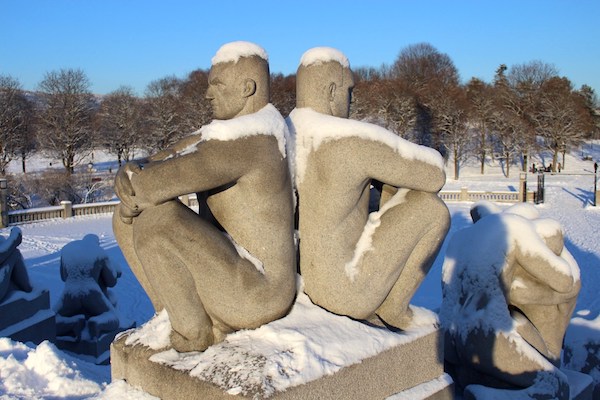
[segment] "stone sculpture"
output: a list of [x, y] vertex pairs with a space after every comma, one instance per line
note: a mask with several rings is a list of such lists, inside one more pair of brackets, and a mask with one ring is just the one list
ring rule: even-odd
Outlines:
[[12, 228], [10, 233], [7, 238], [0, 237], [0, 302], [4, 299], [10, 290], [20, 291], [29, 293], [33, 290], [29, 278], [28, 273], [21, 254], [17, 247], [22, 241], [22, 234], [20, 228]]
[[471, 213], [475, 224], [455, 234], [448, 247], [443, 268], [443, 300], [440, 317], [446, 331], [445, 358], [458, 385], [465, 388], [465, 398], [498, 398], [569, 399], [569, 386], [567, 377], [559, 370], [562, 341], [573, 310], [580, 287], [579, 270], [576, 262], [564, 246], [563, 233], [558, 221], [540, 218], [534, 206], [523, 203], [513, 206], [502, 212], [490, 203], [481, 202], [475, 205]]
[[116, 330], [119, 326], [119, 320], [115, 307], [116, 300], [109, 297], [108, 288], [113, 287], [121, 275], [121, 270], [111, 262], [106, 253], [99, 245], [99, 239], [96, 235], [88, 234], [81, 240], [72, 241], [63, 247], [61, 251], [60, 270], [61, 278], [65, 283], [64, 289], [55, 307], [57, 315], [57, 336], [70, 337], [78, 340], [84, 337], [88, 339], [98, 339], [102, 334]]
[[134, 323], [129, 321], [121, 320], [116, 310], [116, 300], [108, 288], [115, 286], [121, 274], [119, 266], [111, 262], [106, 252], [100, 246], [98, 236], [89, 233], [81, 240], [72, 241], [61, 249], [60, 270], [61, 278], [65, 283], [64, 289], [55, 307], [56, 313], [56, 343], [58, 347], [75, 353], [84, 354], [94, 357], [96, 363], [107, 363], [110, 344], [118, 332], [133, 327]]
[[[117, 174], [115, 189], [122, 202], [113, 217], [115, 235], [128, 262], [157, 309], [166, 308], [172, 326], [171, 343], [177, 351], [205, 350], [211, 344], [222, 341], [226, 333], [245, 328], [251, 329], [281, 317], [290, 309], [296, 293], [295, 274], [296, 270], [293, 217], [293, 193], [285, 149], [286, 124], [280, 114], [269, 102], [269, 71], [267, 54], [260, 46], [246, 42], [234, 42], [222, 46], [213, 58], [206, 97], [210, 99], [215, 120], [168, 149], [145, 160], [126, 164]], [[182, 204], [177, 197], [196, 192], [199, 199], [206, 199], [199, 214]], [[207, 218], [207, 206], [214, 218]]]
[[12, 228], [8, 237], [0, 236], [0, 336], [7, 336], [15, 340], [25, 342], [29, 341], [39, 343], [44, 340], [55, 340], [55, 323], [54, 314], [50, 308], [49, 291], [37, 289], [32, 287], [24, 260], [18, 248], [22, 240], [22, 234], [19, 228]]
[[[450, 220], [448, 210], [437, 194], [445, 182], [442, 158], [438, 152], [409, 142], [378, 126], [348, 119], [353, 79], [347, 58], [338, 50], [329, 48], [314, 48], [304, 53], [297, 72], [297, 107], [288, 117], [288, 125], [295, 140], [295, 180], [298, 197], [300, 244], [300, 269], [306, 292], [314, 303], [334, 313], [376, 322], [376, 316], [389, 326], [403, 329], [411, 324], [410, 300], [432, 265], [449, 227]], [[388, 185], [379, 210], [370, 214], [368, 209], [370, 185], [378, 181]]]

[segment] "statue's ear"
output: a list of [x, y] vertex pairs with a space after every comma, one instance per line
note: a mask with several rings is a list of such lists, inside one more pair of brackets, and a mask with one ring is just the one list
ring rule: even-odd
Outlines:
[[256, 82], [252, 79], [249, 78], [244, 81], [243, 93], [243, 97], [249, 97], [256, 93]]
[[330, 102], [334, 100], [335, 98], [336, 87], [337, 87], [335, 82], [331, 82], [329, 85], [328, 90], [329, 100]]

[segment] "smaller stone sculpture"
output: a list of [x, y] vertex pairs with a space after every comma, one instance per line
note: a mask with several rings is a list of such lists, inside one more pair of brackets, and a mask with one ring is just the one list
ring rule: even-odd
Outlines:
[[577, 263], [564, 246], [563, 232], [557, 221], [540, 218], [534, 206], [523, 203], [513, 206], [501, 212], [495, 205], [483, 202], [475, 205], [471, 212], [474, 225], [456, 233], [449, 244], [443, 268], [443, 300], [440, 317], [446, 331], [445, 358], [458, 385], [465, 388], [465, 399], [506, 398], [569, 399], [569, 386], [567, 376], [559, 370], [562, 341], [581, 286]]
[[[409, 302], [432, 265], [449, 227], [449, 212], [437, 195], [445, 181], [442, 157], [435, 150], [411, 143], [376, 125], [348, 119], [354, 82], [347, 58], [338, 50], [330, 48], [314, 48], [304, 53], [297, 74], [297, 106], [288, 117], [288, 125], [295, 140], [295, 178], [298, 200], [300, 243], [300, 270], [305, 286], [305, 291], [314, 303], [334, 313], [358, 319], [367, 319], [381, 325], [380, 319], [388, 326], [403, 329], [412, 325], [412, 313]], [[369, 213], [370, 186], [379, 182], [386, 184], [380, 207], [376, 212]]]
[[30, 293], [33, 289], [30, 283], [28, 274], [23, 259], [20, 252], [17, 248], [22, 241], [22, 234], [20, 228], [12, 228], [8, 238], [0, 237], [0, 303], [10, 290], [15, 290]]
[[96, 235], [88, 234], [81, 240], [71, 242], [64, 246], [61, 252], [60, 270], [61, 278], [66, 284], [56, 307], [57, 345], [64, 349], [97, 357], [102, 357], [116, 333], [131, 326], [121, 326], [118, 314], [115, 308], [116, 300], [111, 298], [109, 288], [114, 286], [121, 275], [121, 271], [117, 264], [112, 263], [104, 250], [100, 247], [99, 239]]
[[18, 247], [22, 240], [22, 234], [20, 228], [11, 228], [10, 235], [6, 238], [0, 235], [0, 336], [7, 336], [15, 340], [25, 342], [29, 341], [39, 343], [46, 339], [53, 340], [55, 336], [54, 314], [50, 308], [49, 292], [45, 290], [37, 290], [32, 287], [24, 261]]
[[[167, 149], [144, 160], [128, 163], [116, 173], [115, 190], [121, 201], [113, 217], [115, 236], [130, 266], [158, 311], [166, 308], [172, 326], [171, 345], [178, 351], [200, 351], [223, 340], [228, 333], [238, 330], [255, 328], [285, 315], [291, 307], [296, 295], [293, 196], [291, 178], [285, 151], [287, 130], [284, 119], [269, 101], [269, 70], [267, 53], [260, 46], [246, 42], [233, 42], [222, 46], [213, 58], [206, 97], [210, 100], [215, 120]], [[196, 193], [202, 205], [198, 214], [178, 200], [179, 196]]]
[[82, 240], [71, 242], [63, 247], [61, 254], [60, 270], [61, 278], [66, 284], [56, 307], [57, 317], [57, 335], [62, 336], [71, 336], [79, 339], [83, 337], [90, 338], [98, 338], [101, 334], [115, 330], [119, 325], [119, 320], [114, 307], [108, 296], [107, 289], [114, 286], [121, 274], [120, 269], [111, 263], [107, 255], [99, 245], [99, 238], [95, 235], [86, 235]]

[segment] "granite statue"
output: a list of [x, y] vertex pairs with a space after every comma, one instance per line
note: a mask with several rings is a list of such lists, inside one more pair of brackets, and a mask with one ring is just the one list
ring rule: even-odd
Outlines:
[[[213, 57], [206, 96], [211, 102], [214, 121], [167, 149], [144, 160], [127, 163], [116, 175], [115, 189], [122, 202], [112, 218], [115, 235], [129, 264], [158, 310], [166, 308], [172, 328], [171, 344], [177, 351], [200, 351], [215, 343], [222, 341], [227, 333], [241, 329], [252, 329], [283, 316], [289, 311], [296, 294], [296, 261], [294, 237], [293, 189], [285, 151], [287, 131], [285, 120], [269, 102], [269, 75], [268, 56], [260, 46], [246, 42], [234, 42], [222, 46]], [[201, 204], [198, 214], [181, 203], [177, 197], [195, 192]]]
[[474, 224], [456, 233], [449, 244], [443, 267], [443, 300], [440, 316], [442, 324], [446, 332], [445, 357], [457, 385], [465, 389], [465, 398], [503, 398], [562, 399], [569, 399], [569, 385], [567, 376], [559, 369], [563, 338], [571, 317], [581, 285], [577, 263], [565, 247], [563, 232], [558, 221], [540, 217], [534, 206], [525, 203], [517, 204], [502, 211], [492, 203], [480, 202], [470, 210]]
[[[288, 118], [288, 124], [294, 143], [295, 185], [298, 197], [298, 213], [300, 268], [305, 291], [313, 302], [331, 312], [397, 329], [407, 328], [413, 322], [409, 302], [430, 268], [439, 250], [450, 224], [449, 212], [437, 194], [446, 181], [442, 157], [435, 150], [410, 143], [384, 128], [368, 123], [348, 119], [354, 82], [348, 59], [339, 50], [322, 47], [309, 50], [302, 57], [297, 72], [297, 105]], [[369, 202], [371, 185], [385, 184], [379, 210], [369, 213]]]

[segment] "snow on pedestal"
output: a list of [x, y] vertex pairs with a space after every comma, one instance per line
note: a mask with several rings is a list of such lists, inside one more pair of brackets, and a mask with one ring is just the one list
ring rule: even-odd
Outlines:
[[383, 398], [431, 381], [429, 391], [422, 389], [422, 394], [442, 393], [440, 398], [450, 398], [451, 380], [444, 378], [441, 351], [441, 343], [436, 314], [426, 309], [412, 307], [416, 316], [414, 326], [405, 331], [397, 332], [332, 314], [312, 304], [306, 294], [300, 293], [290, 315], [254, 330], [243, 330], [228, 335], [224, 342], [212, 346], [203, 352], [179, 353], [169, 347], [170, 324], [165, 310], [138, 329], [121, 334], [112, 345], [111, 360], [113, 380], [124, 379], [130, 384], [164, 399], [200, 397], [205, 398], [228, 398], [233, 395], [243, 398], [264, 398], [271, 397], [279, 399], [330, 398]]

